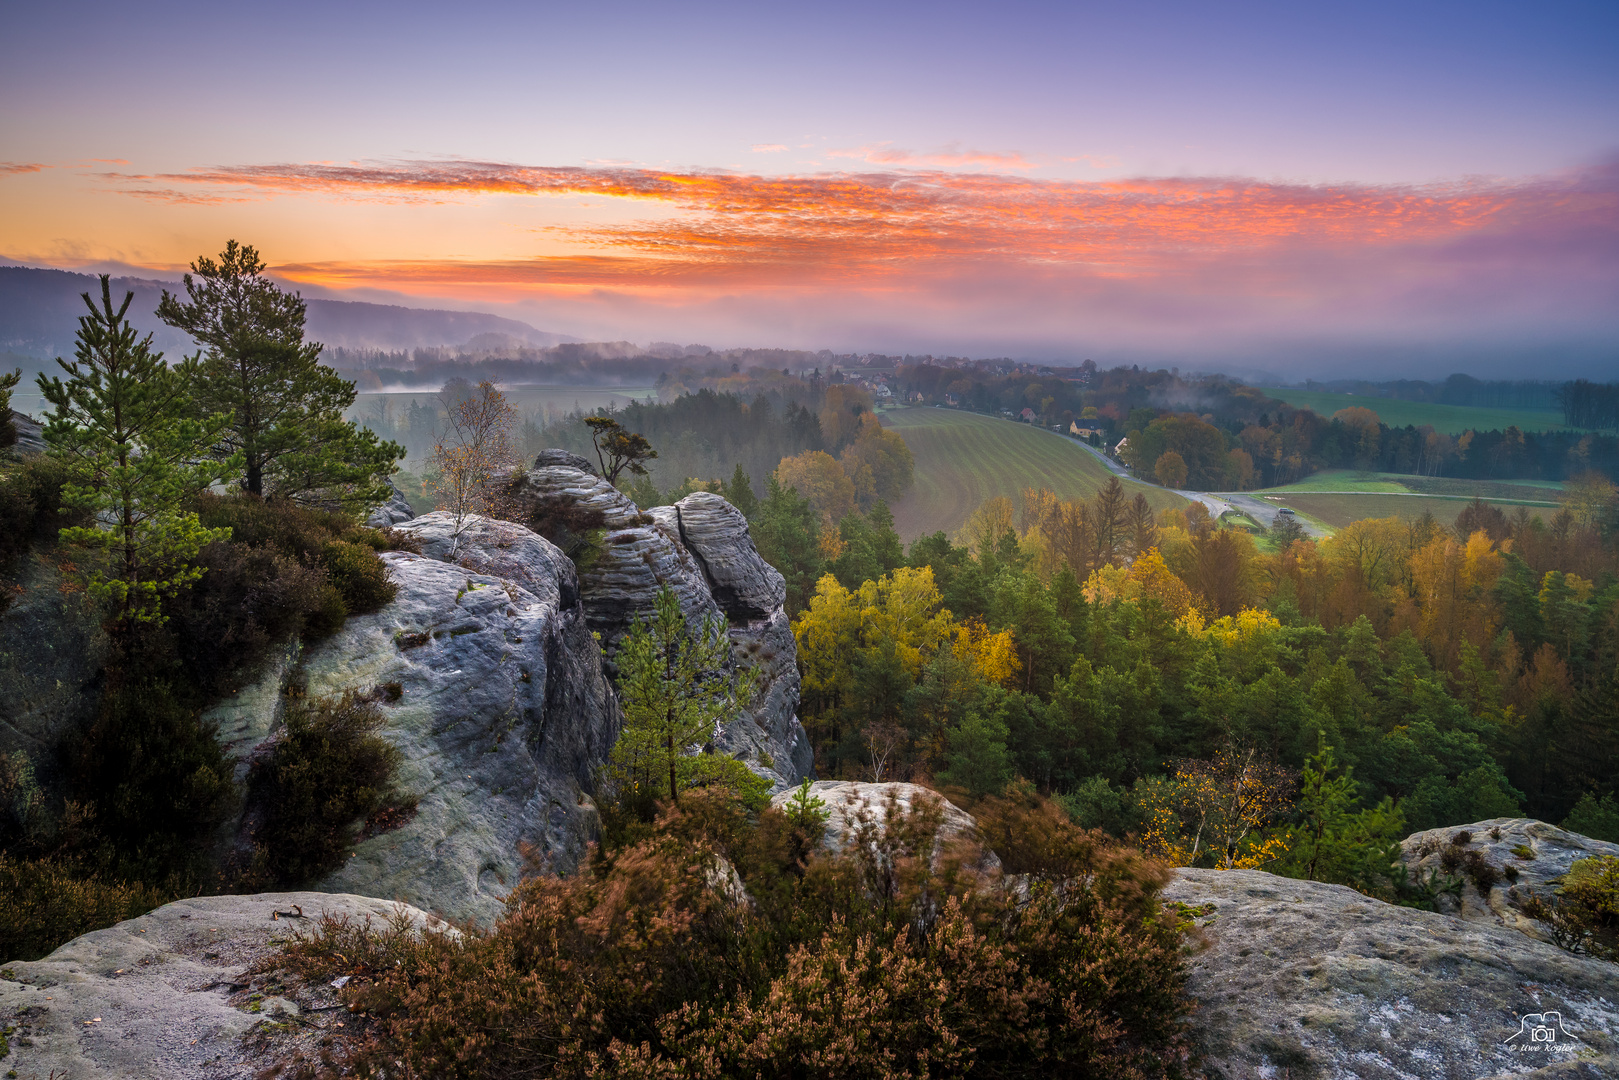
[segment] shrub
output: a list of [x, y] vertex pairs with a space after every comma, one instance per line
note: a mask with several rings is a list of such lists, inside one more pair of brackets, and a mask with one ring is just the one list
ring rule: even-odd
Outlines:
[[0, 961], [39, 959], [74, 937], [138, 916], [174, 898], [173, 894], [136, 882], [110, 881], [49, 860], [17, 860], [0, 851]]
[[289, 704], [283, 729], [268, 756], [254, 763], [249, 775], [248, 818], [254, 839], [254, 857], [245, 877], [254, 885], [281, 885], [302, 883], [336, 867], [352, 843], [359, 823], [398, 800], [393, 785], [401, 755], [396, 748], [376, 734], [385, 717], [372, 701], [350, 690], [337, 698]]
[[1558, 945], [1574, 953], [1590, 955], [1612, 961], [1619, 961], [1619, 856], [1599, 856], [1576, 861], [1565, 876], [1558, 895], [1549, 901], [1533, 896], [1523, 907], [1525, 914], [1542, 922]]
[[217, 697], [235, 691], [275, 646], [304, 633], [311, 623], [319, 624], [331, 598], [337, 595], [320, 568], [271, 548], [219, 541], [204, 548], [198, 560], [206, 571], [196, 585], [173, 599], [168, 606], [175, 650], [190, 683], [208, 698]]
[[[54, 542], [60, 528], [85, 524], [85, 516], [78, 513], [65, 515], [61, 513], [61, 492], [67, 473], [59, 461], [46, 456], [32, 456], [20, 461], [0, 461], [0, 521], [5, 523], [0, 532], [0, 577], [11, 574], [22, 556], [32, 545]], [[11, 601], [11, 592], [0, 583], [0, 612], [4, 611]]]
[[376, 611], [394, 599], [398, 588], [389, 578], [387, 566], [372, 547], [343, 540], [334, 540], [325, 545], [322, 552], [322, 563], [329, 579], [341, 596], [348, 613], [362, 614]]
[[902, 1076], [935, 1075], [1157, 1077], [1187, 1073], [1179, 920], [1161, 913], [1155, 894], [1163, 872], [1067, 823], [1061, 813], [1026, 793], [990, 807], [995, 831], [1050, 877], [1013, 885], [966, 870], [977, 849], [933, 859], [942, 808], [923, 805], [907, 816], [892, 805], [843, 853], [795, 861], [792, 820], [772, 808], [749, 820], [736, 797], [695, 791], [661, 814], [646, 839], [596, 858], [572, 878], [534, 877], [512, 891], [505, 916], [493, 930], [418, 934], [401, 921], [379, 929], [329, 919], [284, 957], [307, 979], [364, 973], [340, 992], [367, 1025], [344, 1068], [357, 1072], [449, 1077]]
[[89, 814], [91, 827], [104, 846], [103, 863], [117, 875], [156, 882], [170, 876], [200, 874], [205, 844], [236, 807], [233, 767], [216, 740], [213, 727], [201, 721], [197, 710], [180, 701], [166, 683], [155, 682], [110, 689], [103, 696], [96, 718], [68, 753], [71, 792]]
[[268, 502], [249, 495], [220, 496], [206, 493], [197, 500], [198, 516], [211, 527], [231, 527], [231, 539], [204, 547], [199, 561], [206, 571], [198, 583], [167, 604], [175, 650], [185, 667], [187, 680], [210, 699], [233, 691], [276, 645], [300, 635], [319, 640], [339, 630], [348, 614], [374, 611], [392, 599], [396, 590], [377, 551], [412, 539], [408, 536], [358, 527], [344, 515], [305, 508], [285, 501]]

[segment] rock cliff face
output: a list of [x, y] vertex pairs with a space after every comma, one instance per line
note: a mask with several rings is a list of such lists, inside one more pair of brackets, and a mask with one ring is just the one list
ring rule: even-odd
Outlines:
[[760, 557], [741, 514], [720, 496], [704, 492], [694, 493], [674, 505], [641, 512], [629, 499], [580, 464], [563, 464], [561, 452], [547, 451], [519, 483], [517, 493], [525, 522], [574, 557], [580, 566], [579, 587], [588, 625], [600, 635], [609, 659], [636, 618], [652, 613], [657, 592], [666, 585], [675, 593], [694, 631], [710, 618], [722, 620], [731, 641], [734, 663], [757, 668], [761, 682], [747, 718], [722, 730], [716, 739], [720, 748], [742, 759], [781, 790], [793, 785], [812, 771], [813, 753], [796, 716], [799, 688], [795, 647], [785, 607], [784, 579]]
[[383, 734], [405, 754], [401, 787], [419, 801], [416, 816], [401, 827], [362, 841], [342, 868], [312, 885], [318, 888], [401, 900], [456, 918], [496, 919], [504, 896], [525, 871], [525, 851], [558, 869], [572, 868], [596, 834], [593, 770], [605, 760], [622, 720], [609, 678], [611, 651], [637, 617], [651, 613], [658, 588], [670, 585], [694, 627], [710, 617], [726, 625], [735, 663], [760, 669], [760, 691], [749, 714], [719, 733], [716, 742], [784, 790], [809, 769], [809, 748], [795, 717], [799, 683], [781, 576], [759, 558], [740, 514], [720, 497], [704, 493], [646, 515], [601, 479], [569, 463], [534, 469], [518, 485], [530, 518], [569, 549], [522, 525], [471, 517], [458, 534], [453, 516], [440, 512], [392, 525], [420, 542], [421, 554], [385, 553], [398, 598], [377, 613], [350, 618], [339, 633], [300, 652], [293, 648], [258, 681], [210, 711], [225, 745], [240, 757], [239, 775], [272, 745], [289, 691], [322, 698], [350, 688], [373, 691], [389, 719]]
[[44, 453], [46, 449], [42, 425], [31, 417], [20, 412], [12, 411], [11, 418], [16, 437], [12, 449], [19, 454], [31, 454]]
[[456, 563], [448, 562], [454, 524], [448, 514], [432, 514], [397, 526], [420, 540], [424, 554], [383, 554], [399, 590], [396, 599], [376, 614], [351, 617], [340, 632], [269, 672], [264, 680], [211, 711], [225, 743], [247, 757], [269, 749], [289, 686], [312, 697], [376, 688], [388, 721], [383, 733], [405, 755], [400, 786], [418, 800], [417, 815], [403, 826], [359, 843], [344, 866], [316, 884], [319, 889], [399, 899], [457, 918], [493, 919], [525, 868], [522, 844], [561, 868], [572, 867], [594, 835], [597, 815], [590, 794], [594, 767], [605, 759], [619, 724], [616, 703], [580, 607], [572, 564], [551, 545], [521, 526], [476, 520], [458, 537]]

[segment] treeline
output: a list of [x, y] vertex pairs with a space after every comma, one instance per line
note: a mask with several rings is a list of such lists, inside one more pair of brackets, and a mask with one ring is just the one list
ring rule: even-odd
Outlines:
[[[1067, 430], [1070, 424], [1101, 429], [1110, 445], [1126, 440], [1118, 455], [1140, 475], [1172, 486], [1208, 490], [1244, 490], [1290, 483], [1322, 470], [1341, 468], [1466, 479], [1563, 481], [1593, 471], [1612, 477], [1619, 474], [1619, 437], [1573, 431], [1525, 432], [1516, 427], [1450, 435], [1426, 426], [1389, 427], [1375, 414], [1375, 401], [1324, 417], [1307, 408], [1297, 408], [1222, 376], [1181, 376], [1172, 372], [1116, 368], [1077, 379], [1055, 376], [1001, 375], [924, 365], [903, 368], [896, 379], [902, 394], [920, 393], [922, 402], [1015, 416], [1031, 408], [1040, 424]], [[1579, 408], [1582, 426], [1599, 426], [1619, 402], [1614, 390], [1588, 383], [1570, 383], [1563, 392], [1565, 408]], [[1489, 384], [1454, 375], [1435, 397], [1482, 399]], [[1505, 384], [1501, 393], [1525, 395], [1542, 384]]]
[[1487, 408], [1556, 410], [1559, 406], [1558, 394], [1561, 384], [1548, 380], [1484, 380], [1458, 373], [1450, 376], [1442, 382], [1415, 380], [1391, 380], [1379, 382], [1352, 380], [1306, 381], [1306, 389], [1428, 403]]
[[683, 374], [693, 390], [704, 380], [755, 369], [798, 372], [823, 367], [830, 373], [836, 357], [824, 350], [819, 353], [777, 349], [736, 349], [717, 352], [702, 346], [642, 348], [630, 342], [599, 342], [591, 343], [565, 343], [545, 348], [516, 345], [429, 347], [395, 351], [337, 348], [324, 351], [323, 360], [353, 377], [363, 375], [368, 385], [430, 389], [457, 377], [475, 383], [486, 380], [506, 385], [651, 386]]
[[1199, 512], [1143, 513], [1116, 490], [1076, 505], [1031, 490], [1016, 515], [1009, 504], [976, 515], [965, 547], [939, 533], [904, 549], [882, 513], [844, 520], [841, 555], [826, 559], [814, 512], [777, 483], [756, 514], [760, 550], [789, 577], [803, 680], [802, 716], [824, 777], [917, 779], [982, 796], [1022, 778], [1062, 801], [1083, 823], [1134, 836], [1162, 855], [1208, 865], [1226, 857], [1192, 841], [1213, 810], [1202, 800], [1263, 766], [1281, 796], [1254, 822], [1227, 818], [1240, 863], [1302, 873], [1296, 840], [1307, 806], [1298, 784], [1312, 770], [1344, 791], [1338, 828], [1357, 821], [1336, 878], [1388, 897], [1422, 902], [1380, 853], [1409, 831], [1523, 813], [1619, 840], [1619, 536], [1619, 500], [1612, 485], [1549, 519], [1472, 504], [1451, 531], [1429, 519], [1360, 521], [1329, 540], [1294, 539], [1266, 554], [1245, 531], [1219, 528]]
[[1610, 429], [1619, 428], [1619, 383], [1598, 384], [1582, 379], [1564, 384], [1558, 391], [1557, 400], [1563, 410], [1566, 424], [1584, 428]]

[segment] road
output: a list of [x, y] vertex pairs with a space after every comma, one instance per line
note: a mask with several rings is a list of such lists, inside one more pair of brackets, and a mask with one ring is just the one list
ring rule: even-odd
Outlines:
[[[1247, 514], [1267, 529], [1272, 523], [1280, 508], [1275, 504], [1254, 496], [1240, 493], [1225, 493], [1215, 494], [1187, 490], [1169, 489], [1189, 500], [1202, 503], [1215, 519], [1228, 510], [1235, 509]], [[1122, 477], [1131, 476], [1126, 468], [1097, 449], [1084, 442], [1077, 443], [1095, 456], [1112, 472]], [[1307, 536], [1318, 539], [1330, 536], [1328, 531], [1300, 516], [1297, 520]], [[1151, 483], [1135, 476], [1139, 482]]]
[[[1263, 526], [1269, 527], [1277, 516], [1279, 509], [1278, 505], [1253, 495], [1238, 493], [1221, 493], [1220, 498], [1226, 500], [1236, 509], [1247, 514]], [[1331, 532], [1299, 515], [1295, 517], [1307, 536], [1317, 539], [1329, 537]]]

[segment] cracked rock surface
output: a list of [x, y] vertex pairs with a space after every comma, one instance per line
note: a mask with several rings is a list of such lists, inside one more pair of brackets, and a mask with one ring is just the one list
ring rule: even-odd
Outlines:
[[[1191, 1021], [1211, 1078], [1356, 1078], [1360, 1080], [1467, 1080], [1501, 1076], [1610, 1077], [1619, 1075], [1619, 965], [1574, 956], [1501, 925], [1390, 905], [1341, 886], [1282, 878], [1259, 871], [1179, 869], [1164, 891], [1165, 901], [1188, 905], [1206, 943], [1191, 959], [1189, 992], [1199, 1005]], [[1560, 1033], [1550, 1044], [1520, 1033], [1523, 1016], [1556, 1012]]]
[[[1596, 856], [1619, 856], [1619, 845], [1594, 839], [1537, 820], [1524, 818], [1500, 818], [1414, 833], [1401, 843], [1401, 859], [1415, 876], [1451, 874], [1461, 880], [1460, 893], [1444, 892], [1439, 897], [1440, 910], [1467, 920], [1486, 920], [1518, 931], [1538, 940], [1549, 941], [1550, 937], [1540, 923], [1523, 915], [1522, 906], [1532, 895], [1550, 901], [1575, 861]], [[1495, 871], [1495, 880], [1469, 872], [1469, 865], [1476, 858]]]
[[643, 512], [605, 480], [583, 469], [557, 463], [528, 471], [516, 490], [526, 520], [539, 533], [573, 555], [580, 565], [579, 586], [588, 624], [600, 637], [609, 659], [636, 619], [651, 616], [659, 589], [669, 587], [695, 631], [709, 618], [721, 622], [731, 642], [733, 662], [759, 671], [758, 692], [746, 715], [720, 730], [715, 743], [770, 780], [777, 792], [795, 785], [813, 769], [813, 752], [796, 715], [800, 686], [783, 579], [757, 552], [743, 515], [717, 494], [697, 492], [672, 505]]
[[307, 1037], [334, 1031], [345, 1013], [329, 990], [258, 978], [250, 971], [285, 939], [311, 930], [322, 914], [371, 921], [379, 927], [396, 919], [424, 927], [433, 919], [419, 909], [355, 895], [295, 892], [198, 898], [170, 903], [148, 914], [75, 939], [41, 960], [0, 965], [0, 1028], [10, 1028], [10, 1052], [0, 1063], [19, 1077], [126, 1080], [218, 1080], [253, 1077], [287, 1048], [263, 1040], [286, 1031]]
[[[290, 686], [311, 697], [336, 695], [349, 687], [373, 693], [388, 720], [380, 733], [402, 752], [400, 788], [419, 802], [416, 814], [401, 826], [362, 840], [341, 868], [312, 884], [319, 889], [397, 899], [455, 918], [491, 922], [501, 914], [503, 898], [526, 870], [523, 845], [560, 870], [575, 866], [597, 831], [592, 772], [605, 758], [619, 727], [617, 704], [579, 603], [573, 567], [552, 545], [520, 526], [474, 519], [457, 538], [451, 516], [437, 512], [396, 527], [419, 538], [425, 554], [389, 552], [382, 556], [399, 588], [396, 599], [374, 614], [350, 617], [338, 634], [309, 647], [212, 711], [222, 741], [247, 757], [270, 750]], [[453, 541], [458, 562], [448, 562]]]

